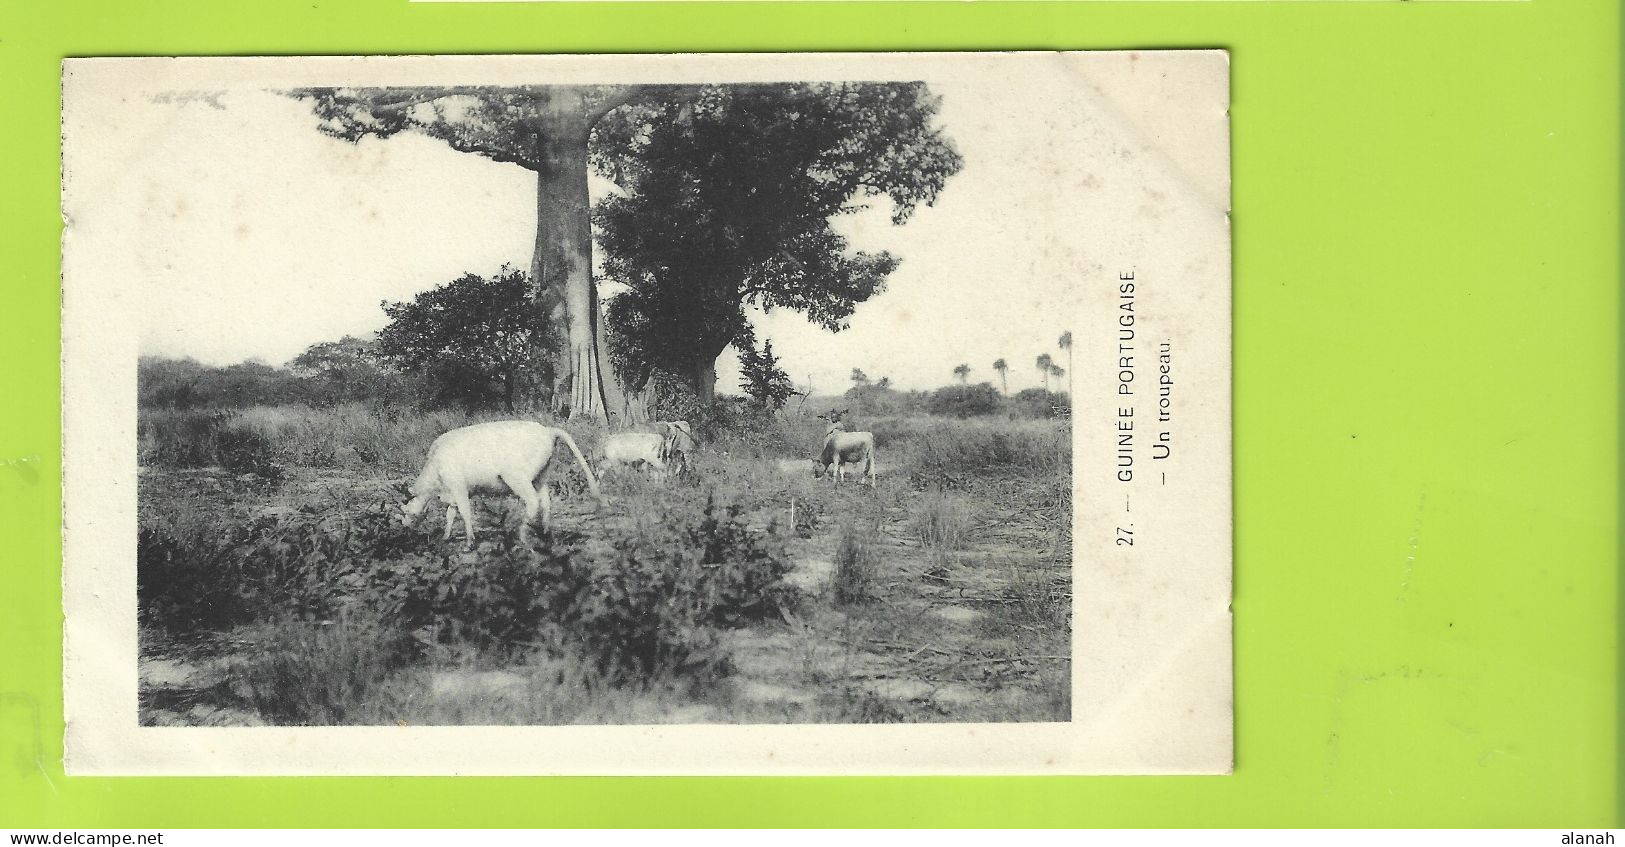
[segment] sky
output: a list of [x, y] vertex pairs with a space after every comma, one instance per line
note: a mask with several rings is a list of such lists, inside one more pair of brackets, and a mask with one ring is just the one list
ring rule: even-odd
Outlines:
[[[380, 301], [404, 300], [470, 272], [489, 274], [505, 263], [527, 267], [535, 232], [535, 178], [528, 170], [452, 151], [440, 142], [414, 134], [350, 144], [320, 134], [306, 104], [267, 92], [233, 91], [211, 102], [154, 103], [130, 110], [102, 144], [126, 157], [77, 175], [108, 202], [74, 225], [106, 251], [127, 255], [142, 354], [191, 358], [222, 365], [251, 359], [281, 365], [316, 342], [375, 332], [385, 323]], [[791, 311], [753, 316], [759, 338], [768, 338], [797, 386], [826, 394], [846, 389], [853, 367], [903, 388], [924, 389], [952, 383], [955, 365], [969, 364], [971, 381], [999, 382], [992, 361], [1008, 359], [1011, 392], [1041, 383], [1034, 359], [1046, 352], [1066, 363], [1056, 339], [1078, 321], [1081, 280], [1109, 272], [1102, 254], [1114, 211], [1128, 196], [1114, 158], [1125, 154], [1118, 139], [1133, 121], [1112, 112], [1098, 85], [1085, 86], [1066, 73], [1019, 78], [996, 72], [967, 74], [931, 86], [942, 98], [939, 122], [965, 160], [933, 207], [921, 207], [905, 226], [893, 226], [884, 205], [837, 220], [855, 250], [888, 250], [903, 260], [883, 292], [857, 307], [846, 332], [825, 332]], [[732, 350], [719, 357], [719, 391], [737, 392], [738, 366]]]

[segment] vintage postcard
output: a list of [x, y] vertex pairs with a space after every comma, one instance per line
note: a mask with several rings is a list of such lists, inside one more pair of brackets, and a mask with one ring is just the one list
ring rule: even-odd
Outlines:
[[1232, 760], [1228, 55], [1219, 51], [1065, 53], [73, 59], [63, 65], [63, 355], [66, 767], [71, 774], [990, 774], [1229, 773]]

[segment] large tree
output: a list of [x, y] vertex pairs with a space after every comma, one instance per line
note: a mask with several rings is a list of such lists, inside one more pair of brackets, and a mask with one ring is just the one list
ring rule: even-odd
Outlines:
[[456, 400], [477, 405], [498, 405], [510, 412], [517, 408], [523, 376], [540, 370], [545, 377], [548, 365], [532, 360], [537, 350], [552, 347], [547, 335], [548, 322], [533, 297], [526, 272], [506, 266], [489, 278], [471, 274], [420, 294], [410, 301], [382, 305], [391, 322], [378, 333], [377, 356], [403, 372], [421, 375], [437, 386], [440, 400]]
[[904, 224], [919, 206], [931, 204], [962, 161], [934, 121], [939, 101], [920, 83], [796, 83], [752, 88], [715, 87], [686, 104], [649, 103], [617, 111], [600, 122], [593, 165], [626, 192], [603, 200], [595, 211], [606, 277], [626, 287], [610, 301], [609, 318], [618, 356], [629, 367], [629, 384], [636, 389], [656, 367], [679, 375], [705, 400], [713, 396], [717, 356], [748, 331], [746, 307], [794, 309], [825, 330], [843, 330], [856, 305], [881, 290], [900, 260], [887, 253], [854, 252], [831, 224], [837, 217], [862, 209], [866, 199], [889, 199], [892, 223]]
[[594, 125], [613, 108], [645, 98], [688, 99], [698, 94], [698, 86], [640, 85], [542, 85], [513, 87], [475, 86], [298, 89], [290, 94], [311, 100], [322, 132], [352, 142], [367, 136], [383, 138], [413, 130], [445, 142], [453, 149], [520, 166], [537, 174], [537, 230], [530, 270], [536, 299], [561, 336], [549, 353], [553, 364], [551, 385], [539, 384], [530, 390], [546, 397], [563, 413], [604, 418], [621, 407], [621, 397], [612, 375], [604, 374], [605, 352], [599, 327], [598, 296], [592, 273], [588, 177], [588, 147]]
[[[353, 142], [367, 136], [385, 138], [406, 131], [420, 132], [462, 151], [517, 165], [537, 174], [537, 232], [530, 270], [538, 300], [560, 335], [551, 353], [554, 368], [550, 393], [553, 405], [562, 412], [606, 419], [610, 413], [633, 414], [613, 374], [607, 373], [607, 347], [599, 325], [599, 296], [593, 273], [588, 167], [594, 129], [606, 115], [628, 104], [655, 103], [666, 124], [704, 125], [690, 117], [705, 109], [705, 101], [754, 94], [763, 102], [779, 102], [794, 121], [800, 101], [784, 95], [819, 88], [856, 92], [863, 86], [536, 85], [515, 87], [473, 86], [301, 89], [290, 93], [312, 101], [322, 132]], [[941, 170], [935, 185], [958, 167], [958, 158], [949, 148], [936, 166], [909, 167], [919, 157], [907, 148], [907, 123], [896, 110], [864, 108], [863, 97], [832, 97], [860, 117], [846, 129], [863, 130], [853, 140], [870, 155], [856, 184], [869, 194], [892, 193], [901, 221], [919, 200], [933, 200], [936, 191], [905, 190], [890, 173], [900, 170]], [[634, 140], [623, 129], [636, 123], [624, 122], [607, 144], [624, 145]], [[839, 170], [828, 172], [827, 178], [846, 179]], [[883, 84], [879, 88], [897, 92], [898, 84]], [[621, 156], [614, 170], [633, 161]], [[815, 266], [805, 271], [815, 275], [827, 269]], [[916, 101], [924, 97], [923, 86], [917, 85]], [[897, 143], [885, 140], [896, 129]], [[803, 261], [790, 251], [787, 260]]]

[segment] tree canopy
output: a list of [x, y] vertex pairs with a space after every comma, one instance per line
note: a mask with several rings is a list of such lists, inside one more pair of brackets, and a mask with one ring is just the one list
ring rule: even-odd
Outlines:
[[605, 275], [627, 289], [611, 299], [608, 313], [618, 360], [630, 366], [634, 385], [656, 367], [679, 374], [704, 397], [713, 389], [715, 357], [746, 331], [745, 306], [793, 309], [826, 330], [843, 330], [856, 305], [879, 292], [900, 261], [888, 253], [853, 252], [831, 225], [836, 217], [859, 210], [866, 199], [887, 198], [893, 223], [904, 223], [920, 205], [930, 205], [962, 161], [934, 121], [939, 100], [920, 83], [818, 83], [746, 88], [714, 87], [685, 103], [651, 103], [617, 110], [598, 123], [593, 148], [593, 167], [623, 188], [626, 194], [602, 199], [595, 211]]
[[[856, 305], [879, 290], [898, 262], [888, 254], [853, 253], [828, 222], [867, 198], [889, 198], [893, 222], [904, 223], [920, 204], [931, 204], [962, 160], [933, 123], [938, 101], [921, 82], [817, 84], [473, 86], [299, 89], [288, 93], [311, 102], [321, 131], [350, 142], [416, 130], [453, 148], [534, 171], [537, 179], [537, 235], [530, 270], [539, 313], [555, 327], [550, 352], [551, 400], [561, 411], [604, 417], [635, 412], [603, 361], [612, 358], [622, 366], [621, 380], [640, 392], [657, 366], [685, 377], [704, 399], [714, 391], [714, 359], [744, 329], [743, 305], [795, 309], [825, 329], [840, 330]], [[599, 213], [606, 272], [628, 289], [610, 305], [614, 336], [605, 340], [593, 267], [587, 174], [589, 162], [624, 188], [628, 196], [607, 201]]]
[[377, 357], [403, 371], [424, 375], [435, 385], [439, 400], [458, 400], [475, 405], [499, 405], [512, 412], [527, 374], [548, 379], [548, 363], [533, 361], [532, 350], [547, 345], [548, 320], [531, 296], [529, 277], [524, 271], [507, 266], [488, 278], [471, 273], [403, 302], [382, 304], [390, 323], [378, 334]]

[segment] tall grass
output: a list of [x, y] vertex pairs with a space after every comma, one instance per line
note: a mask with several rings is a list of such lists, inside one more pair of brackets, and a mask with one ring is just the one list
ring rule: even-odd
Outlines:
[[963, 550], [969, 544], [972, 527], [972, 511], [969, 499], [964, 496], [935, 488], [922, 495], [914, 504], [912, 510], [912, 527], [927, 555], [928, 562], [933, 566], [943, 565], [950, 554]]
[[905, 454], [903, 461], [911, 468], [911, 478], [918, 487], [961, 488], [973, 484], [975, 477], [1002, 474], [1018, 474], [1024, 476], [1070, 475], [1071, 467], [1071, 427], [1048, 421], [978, 421], [948, 422], [937, 419], [909, 419], [876, 423], [877, 452], [884, 458], [887, 451], [882, 442]]
[[185, 468], [222, 467], [235, 473], [250, 473], [272, 481], [281, 481], [284, 471], [271, 441], [232, 413], [219, 411], [198, 411], [142, 410], [138, 428], [138, 463], [145, 465], [160, 465]]
[[228, 665], [227, 676], [233, 688], [270, 723], [298, 725], [341, 725], [366, 704], [379, 686], [396, 670], [407, 663], [404, 635], [369, 618], [345, 616], [334, 622], [322, 623], [284, 618], [240, 632], [252, 645], [252, 649]]
[[476, 415], [453, 409], [426, 412], [392, 407], [374, 408], [355, 403], [320, 409], [295, 406], [253, 407], [237, 412], [238, 419], [265, 437], [290, 464], [317, 467], [371, 468], [395, 474], [408, 474], [420, 468], [434, 439], [449, 430], [482, 420], [499, 419], [500, 415]]
[[848, 513], [841, 522], [834, 556], [833, 594], [835, 602], [840, 605], [858, 604], [871, 599], [879, 558], [879, 536], [877, 524], [871, 519], [855, 513]]

